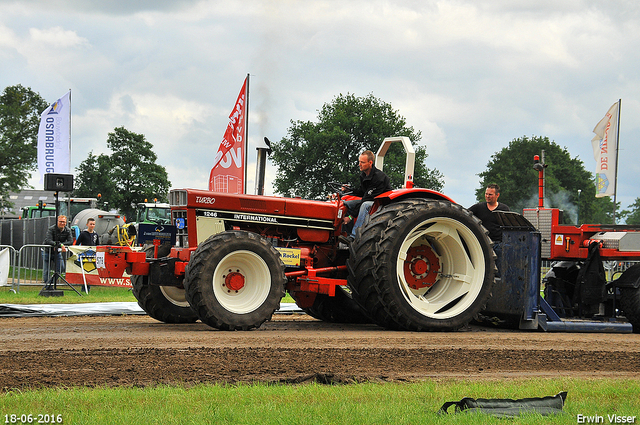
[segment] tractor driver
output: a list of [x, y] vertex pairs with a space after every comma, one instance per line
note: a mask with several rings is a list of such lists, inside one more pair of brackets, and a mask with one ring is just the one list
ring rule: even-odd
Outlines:
[[[343, 201], [348, 210], [346, 215], [343, 219], [343, 224], [348, 224], [356, 218], [349, 236], [345, 237], [340, 234], [339, 241], [349, 244], [355, 239], [356, 229], [362, 225], [366, 216], [372, 207], [374, 198], [383, 193], [391, 190], [390, 181], [389, 177], [383, 172], [374, 166], [374, 162], [375, 156], [372, 151], [368, 150], [359, 155], [360, 182], [360, 186], [356, 189], [352, 191], [352, 195], [361, 197], [361, 200], [351, 200]], [[347, 189], [343, 186], [343, 190]]]

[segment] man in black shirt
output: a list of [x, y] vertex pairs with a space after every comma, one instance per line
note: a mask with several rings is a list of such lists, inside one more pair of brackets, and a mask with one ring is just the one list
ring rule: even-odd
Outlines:
[[493, 213], [493, 211], [510, 211], [509, 207], [505, 204], [497, 201], [500, 195], [500, 187], [496, 184], [489, 184], [486, 189], [485, 194], [486, 202], [477, 203], [468, 209], [482, 221], [482, 225], [488, 230], [490, 239], [493, 241], [493, 249], [497, 257], [498, 277], [500, 272], [499, 266], [502, 250], [502, 231], [496, 216]]
[[372, 151], [366, 150], [359, 156], [360, 180], [360, 186], [350, 194], [361, 197], [361, 200], [349, 200], [344, 202], [348, 209], [348, 214], [343, 219], [344, 224], [348, 224], [356, 218], [350, 236], [346, 238], [340, 238], [342, 242], [350, 243], [355, 237], [356, 229], [362, 225], [364, 219], [371, 209], [375, 197], [385, 192], [392, 190], [389, 177], [383, 172], [375, 167], [374, 162], [375, 156]]
[[44, 264], [43, 269], [43, 278], [45, 283], [49, 281], [50, 265], [50, 261], [56, 259], [55, 252], [57, 255], [57, 265], [56, 270], [60, 273], [64, 272], [66, 269], [65, 259], [68, 245], [69, 247], [73, 242], [70, 229], [66, 226], [67, 222], [66, 216], [61, 215], [57, 217], [57, 224], [49, 227], [43, 244], [51, 246], [48, 250], [46, 247], [43, 251], [43, 260]]

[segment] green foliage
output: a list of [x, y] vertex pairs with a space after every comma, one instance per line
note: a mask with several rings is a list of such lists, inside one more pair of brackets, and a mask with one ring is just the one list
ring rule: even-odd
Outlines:
[[0, 96], [0, 208], [9, 208], [13, 206], [8, 200], [8, 192], [18, 192], [26, 186], [31, 172], [36, 169], [37, 161], [37, 140], [40, 121], [40, 115], [49, 105], [39, 94], [20, 85], [6, 87]]
[[640, 198], [636, 198], [633, 204], [632, 204], [627, 208], [631, 208], [628, 210], [624, 210], [620, 212], [620, 216], [625, 220], [626, 224], [635, 225], [640, 225]]
[[557, 207], [564, 210], [565, 223], [576, 223], [579, 214], [579, 223], [613, 223], [613, 202], [609, 197], [595, 198], [596, 189], [594, 175], [585, 169], [583, 162], [577, 158], [572, 158], [568, 151], [546, 137], [533, 136], [529, 138], [525, 136], [511, 141], [508, 146], [492, 155], [486, 170], [479, 174], [481, 178], [481, 186], [476, 191], [477, 200], [484, 200], [484, 190], [489, 183], [498, 183], [501, 188], [500, 202], [507, 204], [512, 211], [521, 212], [523, 208], [534, 208], [538, 206], [538, 172], [532, 168], [534, 155], [541, 155], [544, 149], [545, 175], [545, 207]]
[[135, 204], [144, 200], [157, 198], [159, 202], [167, 202], [170, 185], [165, 167], [156, 164], [157, 156], [153, 151], [153, 145], [145, 139], [144, 135], [135, 133], [127, 130], [123, 127], [118, 127], [108, 135], [107, 146], [112, 152], [111, 156], [102, 154], [97, 156], [90, 152], [88, 157], [76, 168], [77, 174], [77, 190], [73, 193], [77, 196], [95, 196], [100, 192], [103, 202], [108, 202], [109, 207], [118, 209], [130, 220], [135, 219]]
[[[407, 136], [415, 146], [422, 134], [406, 124], [406, 119], [398, 114], [391, 106], [370, 94], [366, 97], [357, 97], [353, 94], [339, 95], [330, 103], [325, 104], [319, 112], [317, 122], [292, 121], [287, 136], [272, 144], [273, 152], [270, 160], [279, 168], [274, 182], [275, 192], [285, 196], [299, 196], [305, 198], [320, 198], [327, 193], [327, 182], [331, 181], [357, 184], [359, 172], [357, 164], [359, 154], [368, 149], [375, 153], [385, 137], [396, 136]], [[416, 160], [414, 176], [414, 182], [417, 187], [423, 187], [439, 190], [444, 186], [441, 172], [426, 167], [425, 162], [427, 156], [425, 147], [416, 146]], [[399, 187], [403, 184], [405, 158], [403, 148], [398, 145], [392, 147], [385, 158], [384, 171], [390, 176], [392, 187]]]
[[91, 150], [88, 156], [76, 169], [76, 173], [74, 195], [78, 197], [97, 197], [100, 195], [101, 208], [105, 208], [104, 202], [108, 203], [113, 200], [116, 192], [115, 182], [110, 179], [105, 179], [109, 174], [111, 169], [110, 156], [103, 154], [95, 156]]

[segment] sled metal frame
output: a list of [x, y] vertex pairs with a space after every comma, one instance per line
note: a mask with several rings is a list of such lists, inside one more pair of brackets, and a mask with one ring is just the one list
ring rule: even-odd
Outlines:
[[540, 269], [541, 250], [545, 249], [542, 235], [525, 217], [513, 212], [500, 212], [498, 219], [503, 228], [503, 247], [500, 268], [502, 275], [494, 284], [493, 297], [488, 302], [486, 311], [500, 315], [508, 315], [512, 317], [520, 317], [518, 326], [519, 330], [541, 330], [546, 332], [605, 333], [633, 333], [632, 323], [621, 321], [614, 316], [602, 320], [574, 319], [563, 319], [540, 294]]

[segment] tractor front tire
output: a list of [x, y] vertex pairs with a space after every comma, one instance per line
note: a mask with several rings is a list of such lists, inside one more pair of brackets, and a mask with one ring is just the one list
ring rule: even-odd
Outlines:
[[484, 307], [490, 297], [494, 281], [495, 263], [491, 240], [477, 218], [460, 206], [446, 201], [421, 199], [405, 199], [385, 206], [366, 219], [362, 227], [358, 229], [355, 242], [350, 245], [350, 256], [348, 261], [349, 281], [354, 297], [375, 323], [387, 328], [414, 331], [449, 331], [458, 329], [468, 324]]
[[[133, 275], [131, 279], [133, 289], [133, 293], [142, 309], [151, 317], [165, 323], [194, 323], [198, 318], [194, 310], [192, 310], [186, 298], [184, 289], [172, 286], [160, 286], [150, 284], [148, 276]], [[169, 244], [158, 246], [158, 258], [163, 257], [169, 254], [171, 248]], [[148, 259], [154, 256], [154, 246], [147, 246], [143, 249]]]
[[285, 294], [285, 269], [278, 252], [267, 239], [254, 233], [243, 231], [226, 231], [210, 237], [198, 246], [191, 258], [186, 270], [185, 287], [188, 299], [201, 321], [212, 327], [222, 330], [249, 330], [258, 327], [272, 316]]

